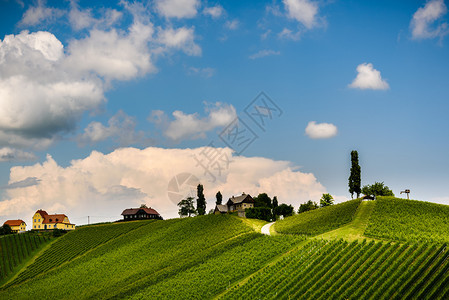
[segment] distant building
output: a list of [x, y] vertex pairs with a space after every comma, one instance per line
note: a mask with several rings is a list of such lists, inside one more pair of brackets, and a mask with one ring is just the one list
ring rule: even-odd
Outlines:
[[13, 232], [17, 233], [26, 231], [26, 223], [22, 220], [8, 220], [2, 225], [9, 225], [12, 231]]
[[36, 230], [60, 229], [65, 230], [75, 230], [75, 224], [70, 223], [68, 217], [64, 214], [57, 214], [49, 215], [46, 211], [42, 210], [37, 210], [33, 217], [33, 229]]
[[158, 212], [152, 208], [142, 207], [140, 208], [134, 208], [126, 209], [123, 211], [121, 215], [123, 216], [125, 221], [135, 220], [154, 219], [162, 219], [162, 218]]
[[245, 217], [245, 209], [248, 208], [253, 208], [254, 206], [254, 199], [248, 194], [242, 193], [242, 195], [240, 196], [235, 197], [233, 196], [229, 199], [225, 205], [216, 205], [214, 212], [216, 214], [221, 214], [231, 212], [237, 212], [239, 217]]

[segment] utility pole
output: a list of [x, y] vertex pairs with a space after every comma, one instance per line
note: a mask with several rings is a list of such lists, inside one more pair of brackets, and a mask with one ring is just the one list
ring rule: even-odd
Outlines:
[[90, 216], [88, 216], [88, 226], [90, 223]]

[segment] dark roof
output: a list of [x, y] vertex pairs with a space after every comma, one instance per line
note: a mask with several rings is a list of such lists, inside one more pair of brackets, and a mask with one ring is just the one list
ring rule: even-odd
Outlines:
[[243, 193], [241, 196], [233, 197], [235, 196], [230, 197], [228, 203], [230, 200], [233, 204], [237, 204], [245, 202], [248, 203], [254, 203], [254, 201], [252, 197], [248, 194]]
[[157, 211], [150, 207], [151, 208], [135, 208], [125, 209], [122, 213], [121, 215], [135, 215], [141, 210], [142, 210], [148, 214], [153, 215], [159, 215], [159, 213]]
[[228, 212], [228, 206], [226, 205], [216, 205], [215, 210], [216, 211], [218, 210], [219, 212], [224, 213]]
[[375, 197], [370, 195], [366, 195], [362, 198], [365, 199], [370, 200], [374, 200], [375, 198]]
[[23, 223], [25, 223], [26, 226], [26, 223], [22, 220], [8, 220], [2, 225], [6, 225], [4, 224], [11, 226], [19, 226]]

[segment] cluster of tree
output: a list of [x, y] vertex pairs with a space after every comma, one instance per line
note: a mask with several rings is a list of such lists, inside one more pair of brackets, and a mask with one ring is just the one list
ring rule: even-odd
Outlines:
[[303, 212], [312, 210], [327, 206], [333, 205], [334, 200], [332, 196], [330, 194], [326, 193], [327, 194], [322, 194], [322, 196], [320, 199], [320, 205], [317, 203], [311, 200], [308, 201], [302, 204], [300, 204], [298, 211], [298, 213], [302, 213]]
[[283, 204], [279, 204], [276, 196], [274, 196], [272, 200], [266, 193], [262, 193], [252, 199], [256, 202], [254, 204], [254, 208], [246, 208], [245, 213], [247, 218], [252, 218], [264, 220], [269, 221], [276, 220], [280, 216], [286, 217], [292, 215], [294, 210], [293, 206], [282, 203]]
[[206, 211], [206, 202], [204, 194], [204, 188], [202, 184], [198, 184], [197, 189], [196, 209], [194, 205], [194, 200], [196, 200], [192, 197], [187, 197], [187, 198], [180, 201], [177, 205], [180, 207], [178, 211], [178, 214], [182, 217], [188, 216], [189, 217], [196, 215], [205, 215]]
[[384, 182], [375, 182], [374, 184], [370, 185], [365, 185], [361, 190], [361, 191], [364, 195], [377, 196], [394, 196], [394, 194], [390, 188], [388, 186], [384, 185]]
[[13, 233], [11, 227], [7, 224], [6, 224], [0, 227], [0, 235], [6, 235], [11, 234]]
[[361, 188], [361, 169], [359, 163], [358, 152], [354, 150], [351, 153], [351, 164], [349, 180], [348, 184], [350, 193], [352, 199], [354, 192], [359, 199], [361, 193], [365, 195], [374, 196], [394, 196], [392, 190], [387, 186], [385, 186], [383, 182], [376, 182], [372, 185], [366, 185]]

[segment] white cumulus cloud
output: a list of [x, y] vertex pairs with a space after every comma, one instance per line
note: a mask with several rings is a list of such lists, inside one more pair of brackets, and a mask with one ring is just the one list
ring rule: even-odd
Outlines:
[[225, 12], [222, 6], [220, 5], [215, 5], [217, 6], [208, 7], [204, 8], [203, 13], [206, 15], [208, 15], [215, 19], [218, 18], [224, 14]]
[[389, 89], [389, 84], [383, 79], [382, 79], [380, 71], [376, 70], [371, 63], [365, 63], [358, 65], [356, 69], [358, 73], [356, 77], [353, 81], [349, 86], [351, 88], [366, 89], [381, 90], [385, 90]]
[[[6, 190], [4, 199], [0, 203], [0, 217], [3, 219], [19, 217], [28, 221], [37, 209], [44, 209], [51, 213], [66, 213], [71, 221], [78, 224], [87, 222], [86, 215], [103, 217], [93, 221], [118, 220], [124, 208], [137, 207], [143, 203], [155, 208], [165, 218], [177, 217], [178, 206], [168, 198], [168, 184], [173, 177], [181, 173], [188, 172], [196, 176], [204, 186], [208, 210], [214, 208], [216, 191], [221, 191], [224, 199], [246, 192], [252, 195], [265, 192], [272, 196], [277, 196], [280, 202], [296, 206], [310, 199], [317, 201], [326, 190], [311, 173], [303, 173], [293, 167], [286, 161], [277, 161], [260, 157], [233, 156], [232, 150], [228, 148], [167, 149], [150, 147], [142, 150], [134, 148], [122, 148], [108, 154], [93, 152], [86, 158], [72, 161], [68, 167], [60, 166], [51, 156], [47, 156], [46, 161], [30, 166], [10, 168], [10, 182], [15, 188]], [[229, 167], [222, 171], [222, 180], [211, 182], [209, 178], [204, 176], [204, 170], [199, 168], [193, 156], [199, 156], [205, 151], [216, 150], [230, 159]]]
[[174, 141], [179, 141], [183, 140], [205, 138], [207, 132], [219, 127], [223, 127], [231, 123], [237, 117], [235, 108], [231, 105], [220, 103], [218, 102], [214, 104], [206, 106], [206, 112], [209, 114], [205, 117], [200, 117], [198, 113], [188, 114], [178, 110], [171, 113], [175, 120], [170, 120], [163, 111], [153, 111], [150, 120], [162, 127], [165, 136]]
[[65, 13], [62, 10], [54, 8], [48, 7], [46, 5], [46, 1], [42, 0], [38, 0], [35, 6], [30, 6], [25, 12], [19, 25], [24, 26], [33, 26], [45, 21], [50, 21], [60, 17]]
[[310, 122], [309, 122], [305, 130], [306, 135], [310, 138], [315, 139], [324, 139], [331, 138], [337, 135], [338, 131], [337, 127], [333, 124], [329, 123], [316, 123], [316, 121], [312, 121]]
[[106, 126], [99, 122], [93, 121], [84, 129], [84, 133], [78, 136], [78, 141], [81, 145], [88, 144], [94, 144], [111, 138], [121, 146], [125, 146], [144, 143], [147, 139], [143, 131], [136, 132], [135, 128], [136, 126], [136, 120], [122, 111], [120, 111], [108, 120], [108, 124]]
[[414, 14], [410, 24], [410, 27], [412, 31], [412, 37], [415, 39], [424, 39], [438, 37], [442, 38], [449, 33], [448, 23], [444, 22], [437, 23], [437, 21], [443, 17], [447, 12], [447, 8], [443, 0], [433, 0], [427, 2], [424, 6], [419, 8]]
[[156, 8], [159, 13], [163, 16], [169, 18], [192, 18], [196, 16], [198, 8], [200, 5], [200, 0], [156, 0]]
[[[149, 19], [147, 8], [138, 3], [120, 2], [124, 8], [133, 18], [131, 24], [126, 28], [116, 28], [112, 26], [123, 13], [112, 9], [102, 10], [100, 19], [93, 19], [94, 11], [80, 9], [75, 1], [71, 1], [71, 9], [68, 13], [71, 24], [76, 30], [85, 29], [86, 33], [79, 39], [70, 39], [66, 46], [52, 33], [45, 31], [30, 32], [25, 30], [15, 35], [6, 35], [0, 43], [0, 147], [39, 149], [47, 147], [58, 138], [75, 130], [77, 123], [85, 112], [97, 110], [106, 101], [104, 93], [118, 80], [130, 80], [157, 71], [153, 61], [169, 51], [180, 50], [190, 55], [201, 55], [201, 48], [194, 42], [194, 28], [157, 27], [157, 33]], [[40, 10], [46, 11], [45, 2], [41, 1], [37, 3]], [[92, 124], [91, 130], [100, 128], [99, 124]], [[40, 17], [35, 17], [36, 22], [42, 21]]]
[[25, 161], [34, 160], [37, 158], [34, 154], [20, 150], [21, 149], [16, 149], [8, 147], [2, 147], [4, 148], [0, 148], [0, 162], [13, 161]]
[[287, 12], [288, 17], [294, 19], [305, 26], [308, 29], [310, 29], [317, 25], [318, 12], [319, 8], [317, 3], [312, 1], [306, 0], [283, 0], [284, 5]]
[[202, 52], [201, 48], [195, 43], [194, 38], [194, 28], [181, 27], [176, 29], [170, 28], [164, 29], [159, 31], [158, 36], [158, 41], [162, 44], [169, 48], [178, 49], [184, 51], [188, 55], [196, 56], [200, 56]]
[[240, 24], [240, 22], [236, 19], [232, 20], [230, 20], [226, 21], [225, 26], [226, 28], [230, 30], [234, 30], [238, 29], [238, 28]]

